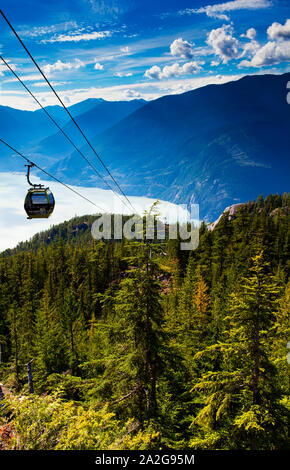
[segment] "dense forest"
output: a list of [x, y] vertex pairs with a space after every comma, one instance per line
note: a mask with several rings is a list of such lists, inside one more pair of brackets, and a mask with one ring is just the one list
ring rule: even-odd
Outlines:
[[[0, 380], [7, 393], [1, 402], [0, 427], [0, 448], [29, 449], [242, 449], [289, 449], [288, 429], [290, 412], [289, 377], [290, 365], [287, 361], [287, 343], [290, 339], [289, 316], [290, 301], [289, 268], [289, 218], [290, 194], [263, 196], [241, 207], [232, 219], [226, 212], [214, 229], [202, 222], [200, 229], [200, 242], [197, 249], [189, 252], [180, 250], [179, 240], [168, 240], [162, 243], [148, 243], [141, 241], [96, 241], [91, 238], [90, 228], [95, 218], [91, 216], [73, 219], [36, 236], [31, 240], [1, 254], [0, 259], [0, 337], [1, 353]], [[32, 363], [34, 394], [27, 382], [27, 363]]]

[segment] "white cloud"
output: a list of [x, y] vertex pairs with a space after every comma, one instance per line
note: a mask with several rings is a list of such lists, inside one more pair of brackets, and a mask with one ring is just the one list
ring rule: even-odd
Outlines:
[[132, 98], [137, 99], [141, 98], [141, 96], [140, 92], [137, 91], [133, 89], [128, 89], [124, 91], [124, 96], [127, 98]]
[[268, 35], [270, 39], [274, 40], [275, 39], [290, 40], [290, 19], [287, 19], [284, 26], [279, 23], [275, 21], [267, 30]]
[[56, 33], [61, 31], [65, 31], [78, 28], [78, 24], [74, 21], [68, 21], [66, 22], [44, 26], [39, 26], [31, 28], [31, 27], [23, 29], [24, 30], [20, 31], [20, 36], [25, 37], [30, 37], [32, 38], [46, 35], [47, 34]]
[[[69, 84], [71, 82], [61, 81], [50, 81], [51, 85], [54, 86], [61, 86]], [[32, 84], [35, 87], [47, 87], [47, 83], [44, 81], [40, 82], [36, 82]]]
[[239, 67], [260, 67], [273, 65], [282, 62], [286, 62], [290, 61], [290, 41], [284, 41], [278, 42], [270, 41], [258, 50], [250, 61], [246, 60], [242, 61], [239, 65]]
[[130, 53], [130, 48], [127, 46], [123, 47], [120, 48], [120, 49], [123, 54], [127, 54]]
[[241, 37], [243, 37], [253, 40], [256, 36], [257, 32], [256, 32], [255, 28], [249, 28], [246, 33], [247, 34], [241, 34]]
[[152, 66], [150, 69], [146, 70], [146, 71], [144, 75], [148, 78], [153, 79], [161, 79], [162, 77], [162, 72], [160, 67], [155, 65], [156, 66]]
[[[175, 63], [169, 66], [165, 66], [162, 71], [160, 69], [159, 79], [175, 77], [182, 74], [182, 67], [177, 63]], [[150, 78], [150, 71], [149, 74], [148, 78]]]
[[67, 34], [63, 34], [53, 37], [49, 39], [44, 39], [41, 41], [42, 43], [69, 42], [74, 42], [87, 41], [101, 39], [112, 36], [112, 32], [110, 31], [95, 31], [91, 32], [78, 34], [72, 33]]
[[[6, 65], [2, 62], [0, 64], [0, 76], [3, 76], [4, 74], [4, 72], [9, 72], [10, 74], [10, 72]], [[13, 70], [15, 70], [17, 68], [15, 64], [10, 63], [9, 59], [8, 61], [7, 59], [6, 61]]]
[[221, 63], [218, 61], [213, 61], [215, 60], [211, 61], [211, 66], [213, 66], [214, 67], [219, 65]]
[[177, 62], [172, 65], [163, 67], [163, 69], [157, 66], [154, 66], [147, 70], [144, 75], [150, 79], [155, 79], [160, 80], [166, 78], [176, 77], [182, 75], [193, 74], [198, 73], [201, 69], [200, 63], [195, 61], [185, 63], [181, 67]]
[[49, 74], [56, 71], [70, 70], [75, 69], [79, 69], [80, 67], [84, 67], [85, 65], [81, 60], [77, 59], [76, 58], [74, 62], [63, 62], [60, 60], [56, 60], [58, 61], [53, 64], [48, 64], [42, 68], [44, 72]]
[[222, 27], [213, 30], [209, 33], [208, 37], [207, 42], [213, 49], [216, 55], [222, 59], [223, 63], [227, 63], [229, 60], [234, 58], [238, 56], [238, 52], [239, 42], [236, 38], [233, 37], [233, 30], [232, 26], [228, 25], [223, 25]]
[[193, 56], [193, 49], [192, 49], [194, 44], [189, 43], [189, 42], [182, 39], [183, 38], [177, 38], [179, 39], [174, 40], [170, 46], [170, 49], [171, 55], [185, 59], [190, 60]]
[[197, 73], [202, 69], [201, 64], [204, 64], [204, 62], [191, 61], [184, 64], [183, 65], [181, 68], [181, 73], [177, 74], [179, 75], [186, 74], [193, 74]]
[[[210, 84], [221, 84], [241, 78], [244, 74], [243, 73], [232, 75], [215, 75], [199, 77], [179, 77], [166, 80], [153, 80], [140, 82], [134, 84], [134, 89], [140, 92], [141, 97], [146, 100], [152, 100], [165, 95], [180, 93], [184, 91], [192, 90]], [[128, 84], [117, 85], [100, 88], [94, 87], [74, 89], [70, 89], [60, 93], [64, 100], [66, 98], [71, 105], [90, 98], [102, 98], [109, 101], [115, 101], [124, 99], [124, 91], [128, 89]], [[4, 94], [0, 95], [0, 104], [4, 106], [10, 106], [19, 109], [34, 110], [38, 108], [34, 101], [25, 91], [19, 90], [7, 90]], [[38, 98], [45, 106], [55, 105], [55, 99], [53, 94], [48, 91], [36, 93]]]
[[103, 70], [103, 68], [104, 66], [98, 62], [94, 65], [94, 69], [97, 70]]
[[1, 62], [0, 67], [0, 76], [3, 76], [5, 71], [7, 71], [7, 67], [3, 64]]
[[212, 5], [208, 5], [204, 7], [197, 9], [187, 9], [179, 12], [179, 14], [193, 14], [206, 13], [207, 16], [224, 20], [230, 20], [229, 16], [224, 13], [227, 12], [246, 9], [247, 10], [254, 10], [266, 8], [270, 7], [273, 3], [269, 0], [234, 0], [226, 2]]
[[260, 46], [260, 44], [255, 40], [250, 40], [252, 41], [248, 43], [243, 45], [243, 50], [240, 56], [241, 58], [243, 57], [252, 56], [259, 50]]
[[243, 60], [239, 65], [239, 67], [261, 67], [274, 65], [283, 62], [290, 62], [290, 19], [286, 20], [285, 25], [275, 22], [267, 28], [268, 37], [272, 40], [267, 42], [264, 46], [260, 47], [258, 42], [253, 39], [250, 44], [244, 46], [244, 51], [241, 57], [249, 55], [252, 56], [251, 60]]
[[241, 34], [241, 37], [245, 38], [250, 39], [250, 42], [240, 45], [243, 49], [242, 53], [241, 53], [240, 57], [251, 57], [259, 50], [260, 46], [259, 42], [255, 39], [257, 33], [255, 29], [256, 28], [249, 28], [246, 33], [247, 34]]
[[113, 74], [115, 75], [113, 76], [121, 77], [119, 78], [125, 77], [129, 77], [133, 75], [131, 72], [117, 72]]
[[[32, 82], [34, 81], [38, 81], [41, 79], [41, 75], [37, 73], [36, 74], [22, 75], [20, 75], [20, 77], [23, 81], [27, 82], [28, 81]], [[18, 82], [18, 79], [14, 77], [12, 78], [6, 79], [1, 82], [3, 83], [11, 83]], [[49, 73], [46, 74], [49, 75]]]
[[117, 0], [109, 0], [111, 1], [105, 0], [82, 0], [88, 2], [89, 2], [94, 12], [101, 16], [104, 16], [107, 20], [109, 16], [113, 18], [111, 19], [117, 20], [120, 14], [125, 12], [127, 10], [123, 7], [125, 6], [120, 6], [121, 2]]

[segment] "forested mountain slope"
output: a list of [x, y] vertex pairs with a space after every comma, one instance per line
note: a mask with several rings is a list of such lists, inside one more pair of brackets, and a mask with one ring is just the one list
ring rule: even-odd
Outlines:
[[[178, 240], [167, 241], [162, 248], [157, 244], [149, 245], [140, 241], [96, 242], [89, 237], [92, 218], [75, 219], [38, 236], [14, 250], [0, 255], [0, 340], [2, 351], [1, 380], [17, 396], [8, 402], [2, 414], [0, 430], [8, 426], [5, 415], [10, 412], [10, 425], [18, 440], [9, 439], [4, 445], [20, 449], [156, 449], [162, 448], [193, 449], [289, 449], [288, 431], [289, 409], [289, 365], [286, 360], [289, 331], [289, 217], [290, 195], [272, 196], [241, 206], [230, 219], [226, 212], [213, 230], [201, 225], [199, 247], [191, 252], [180, 252]], [[34, 398], [18, 401], [17, 393], [28, 394], [25, 363], [33, 358]]]

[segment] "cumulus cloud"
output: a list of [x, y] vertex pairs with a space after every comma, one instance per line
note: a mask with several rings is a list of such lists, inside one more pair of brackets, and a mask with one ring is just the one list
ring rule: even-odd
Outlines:
[[207, 43], [213, 48], [215, 55], [219, 56], [222, 59], [223, 63], [227, 63], [231, 59], [237, 57], [239, 52], [238, 53], [239, 42], [233, 35], [233, 30], [232, 26], [228, 25], [224, 25], [217, 29], [212, 30], [209, 34], [207, 39]]
[[260, 46], [259, 42], [255, 40], [250, 40], [252, 41], [243, 45], [243, 50], [240, 56], [241, 58], [244, 57], [250, 57], [254, 54], [259, 50]]
[[185, 63], [181, 68], [182, 71], [181, 74], [193, 74], [198, 73], [201, 69], [201, 68], [200, 64], [204, 64], [204, 62], [191, 61], [192, 62]]
[[70, 70], [74, 69], [78, 69], [81, 67], [85, 66], [85, 65], [81, 60], [77, 59], [76, 58], [74, 62], [63, 62], [60, 60], [56, 60], [58, 61], [53, 64], [47, 64], [47, 65], [43, 67], [43, 69], [45, 73], [49, 74], [56, 71]]
[[207, 16], [224, 20], [230, 20], [229, 16], [224, 13], [239, 10], [254, 10], [266, 8], [271, 6], [272, 2], [269, 0], [234, 0], [226, 2], [212, 5], [208, 5], [204, 7], [197, 9], [187, 9], [179, 12], [179, 14], [194, 14], [205, 13]]
[[94, 69], [97, 70], [103, 70], [103, 68], [104, 66], [98, 62], [94, 65]]
[[255, 28], [249, 28], [246, 33], [247, 34], [241, 34], [241, 37], [243, 37], [253, 40], [256, 36], [257, 32], [256, 32]]
[[183, 38], [179, 38], [175, 40], [174, 40], [170, 46], [170, 49], [171, 55], [185, 59], [190, 60], [193, 56], [193, 49], [192, 49], [194, 44], [192, 44], [187, 41], [182, 39]]
[[259, 50], [260, 46], [259, 42], [255, 39], [257, 34], [255, 28], [249, 28], [246, 33], [247, 34], [241, 34], [241, 37], [246, 38], [250, 40], [251, 41], [242, 45], [241, 45], [243, 49], [241, 54], [240, 57], [251, 57]]
[[151, 79], [161, 79], [162, 77], [162, 72], [160, 67], [155, 65], [156, 66], [153, 66], [149, 69], [147, 69], [144, 75], [148, 78]]
[[87, 41], [100, 39], [104, 38], [109, 37], [112, 35], [112, 31], [94, 31], [92, 32], [84, 33], [78, 34], [80, 33], [75, 33], [63, 34], [55, 36], [49, 39], [45, 39], [40, 42], [44, 43], [69, 42], [74, 42]]
[[158, 66], [154, 66], [147, 70], [144, 75], [150, 79], [154, 79], [161, 80], [165, 78], [177, 77], [177, 76], [190, 74], [194, 74], [198, 73], [201, 69], [200, 63], [194, 61], [185, 63], [181, 67], [177, 62], [170, 66], [166, 66], [162, 69]]
[[128, 89], [124, 91], [124, 96], [127, 98], [133, 98], [137, 99], [141, 98], [141, 96], [140, 92], [137, 91], [133, 89]]
[[285, 25], [283, 25], [277, 22], [274, 22], [267, 30], [268, 35], [270, 39], [274, 40], [275, 39], [290, 40], [290, 19], [286, 19]]
[[290, 19], [286, 20], [285, 25], [275, 22], [267, 28], [267, 33], [270, 40], [263, 46], [261, 48], [256, 40], [252, 39], [250, 44], [249, 44], [244, 47], [244, 51], [241, 57], [249, 55], [252, 56], [251, 60], [243, 60], [239, 65], [239, 67], [258, 67], [269, 66], [284, 62], [290, 61]]
[[286, 41], [278, 42], [270, 41], [258, 50], [250, 61], [246, 60], [242, 61], [239, 65], [239, 67], [260, 67], [273, 65], [281, 62], [285, 62], [290, 61], [290, 41]]

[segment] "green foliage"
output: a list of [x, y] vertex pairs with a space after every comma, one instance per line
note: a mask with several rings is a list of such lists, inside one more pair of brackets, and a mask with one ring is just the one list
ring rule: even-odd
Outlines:
[[[290, 365], [287, 360], [290, 327], [289, 320], [290, 301], [289, 278], [289, 194], [271, 196], [242, 206], [231, 220], [225, 214], [213, 231], [204, 223], [200, 226], [200, 246], [190, 253], [180, 251], [179, 240], [168, 240], [161, 244], [139, 241], [93, 241], [89, 233], [94, 217], [77, 218], [36, 236], [32, 240], [2, 254], [0, 261], [0, 339], [2, 358], [0, 379], [12, 392], [10, 408], [13, 412], [9, 426], [14, 426], [16, 437], [11, 445], [18, 449], [148, 449], [156, 448], [233, 449], [289, 449], [288, 439]], [[29, 398], [25, 364], [32, 359], [35, 394]], [[156, 204], [151, 211], [151, 223], [154, 228], [158, 208]]]
[[52, 396], [40, 397], [34, 396], [33, 399], [25, 397], [21, 401], [16, 398], [10, 398], [8, 405], [13, 417], [13, 424], [15, 436], [11, 443], [11, 449], [18, 450], [110, 450], [118, 449], [141, 450], [150, 448], [152, 442], [158, 437], [157, 433], [148, 429], [143, 433], [132, 420], [127, 422], [123, 425], [115, 418], [115, 414], [109, 411], [107, 405], [98, 411], [91, 408], [85, 408], [70, 401], [65, 402], [53, 395]]
[[[252, 260], [252, 265], [249, 269], [249, 276], [242, 278], [237, 292], [230, 296], [228, 305], [229, 313], [225, 318], [226, 326], [223, 343], [219, 342], [196, 354], [196, 360], [207, 356], [211, 357], [218, 353], [222, 358], [222, 369], [217, 371], [211, 370], [204, 374], [194, 389], [206, 393], [205, 405], [194, 420], [194, 424], [213, 431], [218, 437], [220, 427], [223, 437], [224, 444], [229, 448], [238, 448], [242, 443], [245, 448], [257, 449], [275, 447], [274, 443], [277, 437], [277, 429], [279, 429], [280, 444], [284, 446], [287, 441], [287, 418], [289, 418], [289, 411], [281, 405], [281, 387], [277, 379], [278, 372], [271, 358], [272, 343], [277, 335], [277, 322], [281, 289], [273, 277], [265, 274], [268, 264], [263, 261], [263, 253], [259, 252]], [[229, 432], [226, 440], [224, 434], [225, 424]]]

